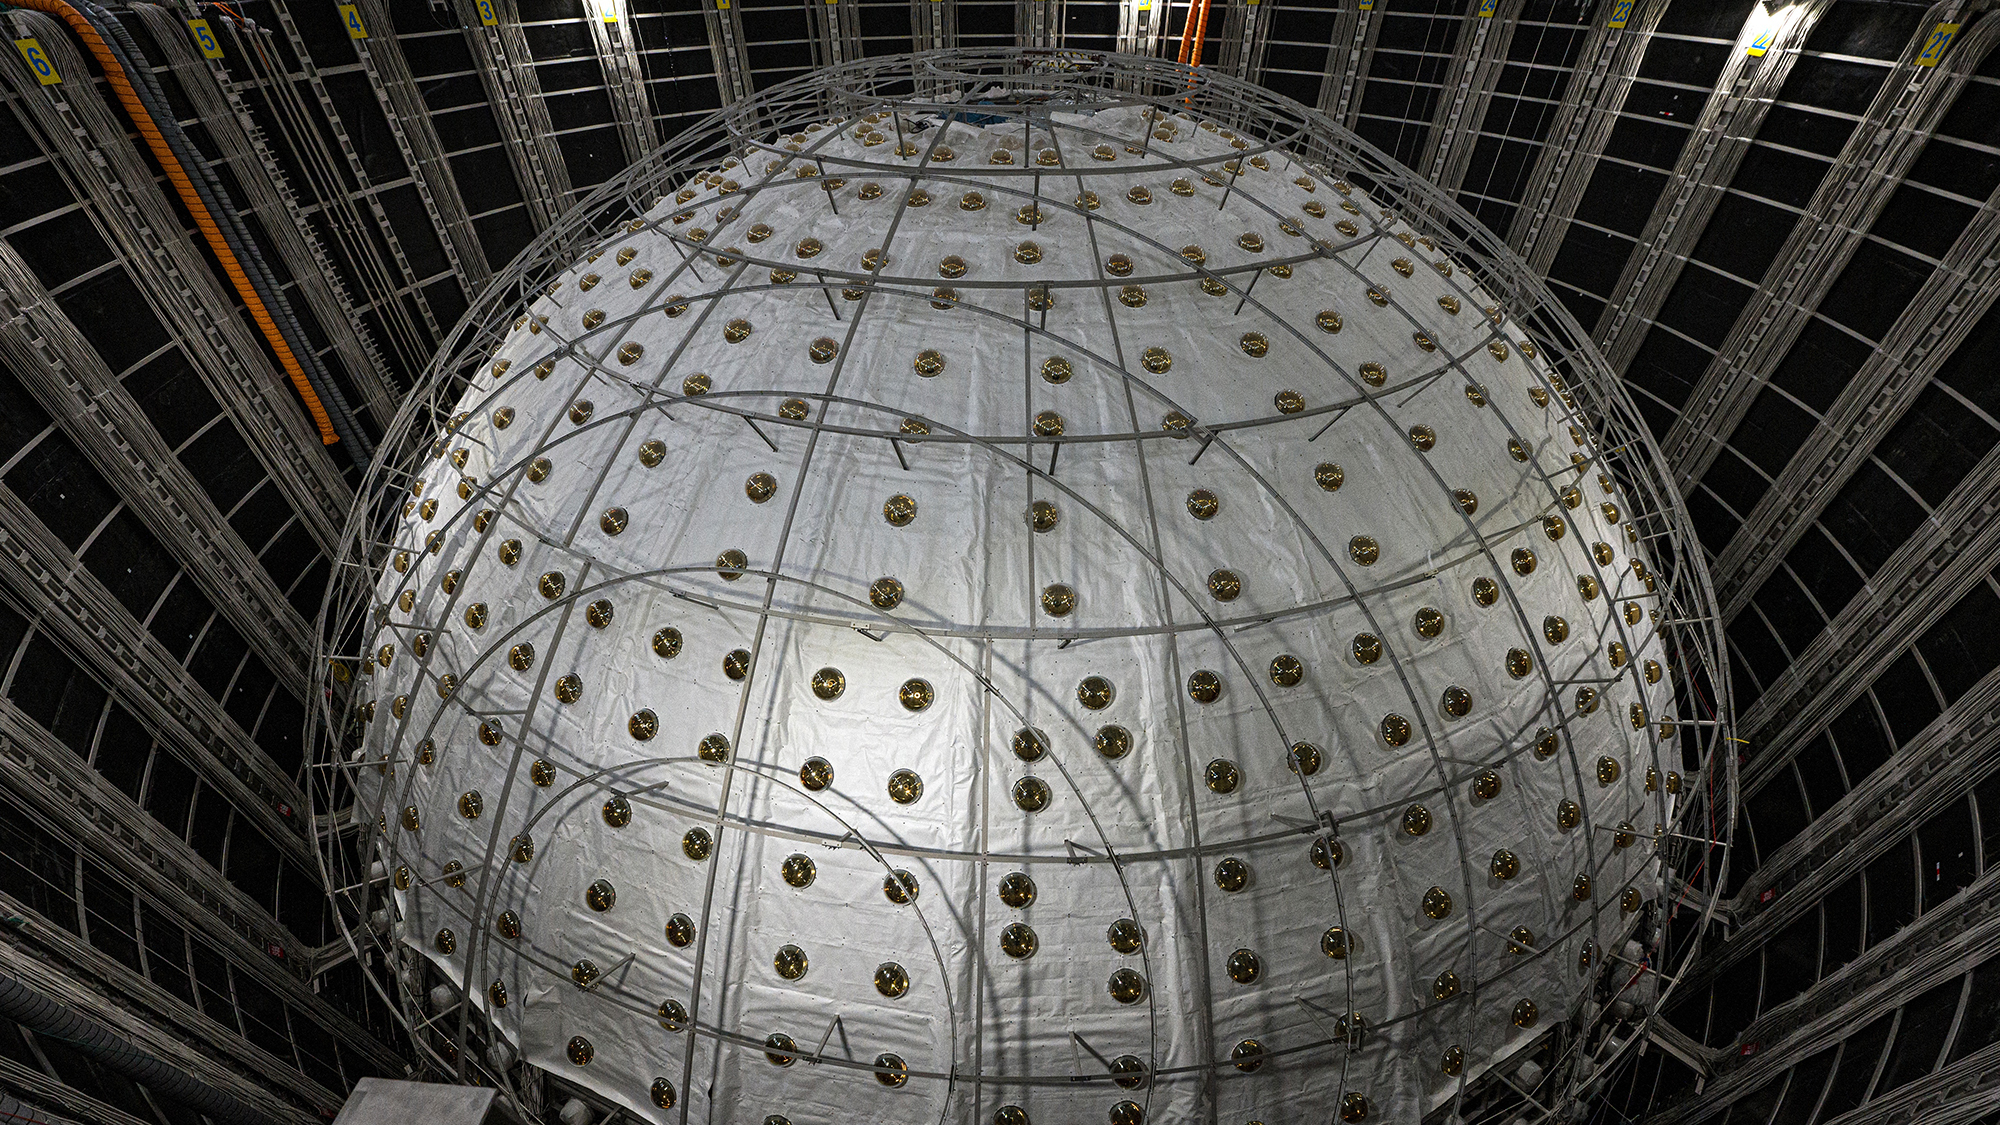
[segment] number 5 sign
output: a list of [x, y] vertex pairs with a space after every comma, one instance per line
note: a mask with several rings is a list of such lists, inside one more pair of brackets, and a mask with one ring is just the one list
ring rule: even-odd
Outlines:
[[223, 58], [223, 52], [206, 20], [192, 19], [187, 22], [204, 57], [211, 59]]
[[48, 58], [44, 49], [34, 37], [20, 38], [15, 41], [18, 50], [36, 76], [41, 85], [54, 85], [61, 83], [61, 78]]

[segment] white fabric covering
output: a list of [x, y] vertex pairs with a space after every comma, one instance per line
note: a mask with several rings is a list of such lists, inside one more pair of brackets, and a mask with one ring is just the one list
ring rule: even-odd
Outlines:
[[[1490, 296], [1365, 195], [1275, 153], [1230, 183], [1231, 140], [1181, 119], [1136, 155], [1149, 124], [1133, 110], [1054, 116], [1054, 130], [901, 123], [918, 156], [896, 157], [896, 123], [852, 121], [800, 135], [802, 153], [762, 148], [683, 205], [670, 198], [538, 299], [462, 400], [463, 426], [414, 472], [426, 484], [401, 533], [411, 564], [379, 580], [391, 661], [373, 673], [368, 753], [397, 767], [361, 774], [416, 882], [400, 896], [401, 934], [481, 1003], [503, 981], [511, 1003], [489, 1012], [526, 1059], [655, 1120], [985, 1122], [1005, 1103], [1044, 1121], [1094, 1121], [1129, 1097], [1155, 1122], [1201, 1120], [1322, 1123], [1352, 1090], [1383, 1120], [1410, 1121], [1457, 1089], [1438, 1061], [1459, 1044], [1468, 1078], [1566, 1016], [1589, 982], [1580, 951], [1622, 941], [1620, 889], [1659, 893], [1643, 845], [1668, 808], [1643, 782], [1656, 747], [1631, 714], [1668, 715], [1672, 696], [1639, 674], [1660, 653], [1650, 620], [1629, 627], [1612, 598], [1644, 595], [1627, 537], [1560, 401], [1514, 327], [1487, 319]], [[818, 287], [887, 245], [880, 283], [859, 301]], [[1115, 253], [1131, 256], [1144, 307], [1092, 286]], [[1112, 1087], [1099, 1060], [1131, 1054], [1161, 1076], [1144, 1090]], [[1316, 818], [1337, 826], [1346, 863], [1330, 873], [1308, 859]], [[758, 1044], [777, 1031], [827, 1062], [772, 1066]], [[1198, 244], [1232, 291], [1206, 294], [1178, 248]], [[757, 259], [682, 261], [693, 230]], [[1281, 277], [1232, 269], [1307, 255], [1320, 238], [1338, 249]], [[1021, 442], [1039, 411], [1059, 412], [1065, 437], [1115, 441]], [[1017, 911], [994, 888], [1015, 870], [1032, 875], [1038, 897]], [[1040, 951], [1023, 961], [1000, 952], [1003, 927], [1031, 925]], [[1120, 917], [1144, 926], [1143, 953], [1114, 952], [1105, 932]], [[1371, 1030], [1358, 1050], [1332, 1045], [1334, 1019], [1353, 1010]], [[1145, 974], [1143, 1002], [1115, 1002], [1106, 982], [1121, 967]], [[663, 1031], [655, 1010], [670, 998], [694, 1011], [699, 1033]], [[1031, 775], [1053, 790], [1047, 809], [1024, 813], [1009, 792]], [[1287, 745], [1313, 742], [1324, 764], [1305, 780], [1287, 770]], [[1049, 755], [1024, 763], [1009, 746], [1024, 725], [1046, 732]], [[1112, 722], [1130, 730], [1132, 752], [1107, 760], [1092, 739]], [[1280, 1055], [1248, 1074], [1227, 1059], [1249, 1037]], [[1234, 761], [1242, 783], [1220, 795], [1201, 780], [1212, 758]], [[888, 1051], [918, 1076], [889, 1089], [867, 1069]], [[1262, 960], [1255, 984], [1233, 983], [1222, 966], [1241, 947]], [[906, 767], [924, 781], [915, 804], [890, 801], [889, 774]], [[908, 994], [887, 999], [871, 980], [891, 960], [909, 973]], [[1109, 708], [1085, 710], [1076, 689], [1090, 675], [1115, 685]], [[1213, 877], [1224, 856], [1249, 864], [1249, 887], [1230, 894]], [[917, 901], [897, 906], [882, 891], [891, 868], [915, 875]], [[800, 764], [817, 755], [836, 771], [824, 793], [801, 788]], [[790, 943], [810, 957], [801, 980], [780, 979], [772, 957]], [[1039, 608], [1051, 582], [1074, 588], [1076, 610], [1058, 618]], [[809, 888], [787, 886], [779, 865], [798, 852], [817, 866]], [[894, 610], [870, 605], [870, 583], [890, 575], [907, 591]], [[1198, 668], [1220, 676], [1220, 699], [1196, 703], [1185, 685]], [[935, 703], [906, 711], [897, 690], [913, 677], [933, 685]], [[694, 918], [701, 941], [679, 949], [664, 934], [674, 913]], [[1279, 687], [1268, 670], [1281, 652], [1303, 662], [1303, 683]], [[1023, 307], [1028, 283], [1056, 284], [1046, 322]], [[1243, 582], [1234, 602], [1210, 596], [1209, 573], [1226, 566]], [[630, 825], [610, 828], [599, 810], [612, 793], [630, 794]], [[818, 668], [839, 668], [846, 690], [829, 702], [811, 690]], [[1036, 534], [1024, 515], [1033, 500], [1053, 502], [1061, 522]], [[1350, 652], [1358, 632], [1379, 635], [1386, 654], [1364, 666]], [[1471, 691], [1471, 714], [1450, 719], [1439, 701], [1453, 684]], [[1510, 954], [1505, 934], [1526, 925], [1547, 955]], [[1496, 799], [1474, 800], [1472, 777], [1489, 766], [1504, 782]], [[909, 170], [925, 163], [926, 207], [904, 206]], [[1394, 749], [1376, 733], [1391, 712], [1416, 730]], [[1352, 935], [1346, 961], [1320, 953], [1329, 925]], [[635, 741], [627, 723], [643, 707], [657, 716], [658, 737]], [[1562, 723], [1561, 752], [1537, 759], [1536, 730]], [[728, 736], [728, 765], [696, 757], [708, 733]], [[713, 568], [733, 547], [752, 573], [728, 582]], [[1520, 857], [1511, 882], [1487, 874], [1497, 848]], [[1015, 212], [1039, 189], [1045, 219], [1032, 231]], [[682, 852], [697, 827], [717, 843], [702, 863]], [[1441, 921], [1419, 906], [1432, 885], [1454, 901]], [[724, 674], [731, 650], [755, 653], [747, 680]], [[895, 495], [916, 501], [907, 527], [883, 518]], [[659, 1110], [648, 1091], [664, 1076], [683, 1105]], [[1036, 374], [1056, 354], [1075, 368], [1062, 385]], [[569, 978], [584, 957], [604, 974], [587, 992]], [[1413, 802], [1434, 821], [1422, 837], [1401, 830]], [[1349, 557], [1355, 535], [1380, 543], [1374, 566]], [[597, 879], [617, 889], [608, 912], [585, 904]], [[519, 913], [520, 939], [494, 936], [498, 911]], [[753, 503], [745, 479], [771, 473], [776, 494]], [[1195, 489], [1218, 497], [1213, 519], [1189, 515]], [[1443, 614], [1437, 638], [1412, 627], [1424, 606]], [[685, 638], [672, 660], [655, 654], [656, 630]], [[1508, 649], [1532, 653], [1532, 675], [1508, 675]], [[1541, 1013], [1533, 1031], [1509, 1020], [1522, 998]], [[1337, 492], [1314, 483], [1322, 461], [1343, 469]], [[1637, 825], [1641, 846], [1612, 847], [1619, 821]], [[935, 276], [945, 254], [969, 263], [957, 282]], [[1170, 410], [1196, 420], [1192, 436], [1161, 429]], [[1582, 805], [1582, 826], [1558, 828], [1561, 800]], [[1449, 968], [1462, 991], [1440, 1003], [1433, 981]], [[909, 417], [940, 440], [892, 440]], [[1505, 591], [1491, 607], [1472, 596], [1482, 575]], [[1163, 375], [1140, 366], [1150, 346], [1172, 353]], [[912, 369], [922, 349], [943, 354], [941, 375]], [[1567, 618], [1566, 642], [1543, 640], [1545, 616]], [[956, 285], [961, 307], [933, 308], [936, 285]], [[808, 358], [818, 337], [840, 344], [833, 364]], [[1380, 391], [1356, 375], [1367, 360], [1387, 368]], [[556, 679], [574, 673], [582, 697], [559, 703]], [[519, 834], [535, 842], [531, 863], [507, 861]], [[1279, 415], [1278, 391], [1302, 395], [1304, 413]], [[566, 580], [559, 600], [536, 591], [545, 571]], [[1088, 218], [1072, 206], [1080, 185], [1101, 200]], [[630, 522], [614, 537], [599, 522], [616, 505]], [[585, 621], [598, 598], [614, 608], [607, 628]], [[1262, 359], [1238, 346], [1247, 331], [1269, 339]], [[1037, 266], [1015, 260], [1024, 238], [1044, 248]], [[469, 870], [462, 888], [439, 879], [453, 859]], [[1508, 562], [1517, 547], [1539, 560], [1525, 577]]]

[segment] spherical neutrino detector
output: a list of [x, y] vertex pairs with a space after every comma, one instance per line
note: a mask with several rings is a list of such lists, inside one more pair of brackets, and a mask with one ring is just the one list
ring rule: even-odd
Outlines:
[[533, 1080], [657, 1122], [1400, 1122], [1512, 1088], [1554, 1105], [1639, 1039], [1603, 1014], [1646, 970], [1684, 955], [1719, 889], [1716, 732], [1728, 706], [1712, 592], [1647, 430], [1572, 320], [1504, 249], [1442, 195], [1326, 119], [1255, 87], [1141, 58], [999, 51], [880, 60], [819, 73], [726, 111], [588, 199], [502, 276], [436, 363], [370, 472], [326, 618], [328, 716], [314, 780], [329, 880], [350, 933], [384, 951], [416, 1045], [433, 1069], [517, 1092]]

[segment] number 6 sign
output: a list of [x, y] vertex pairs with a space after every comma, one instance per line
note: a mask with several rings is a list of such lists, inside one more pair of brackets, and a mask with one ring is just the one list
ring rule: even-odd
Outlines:
[[62, 80], [48, 58], [44, 49], [34, 37], [16, 39], [16, 46], [22, 56], [36, 76], [40, 84], [45, 86], [59, 84]]

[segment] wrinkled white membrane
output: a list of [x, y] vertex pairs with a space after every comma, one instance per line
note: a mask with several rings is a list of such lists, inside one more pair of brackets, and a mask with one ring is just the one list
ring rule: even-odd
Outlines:
[[[1558, 396], [1507, 323], [1496, 337], [1490, 298], [1364, 195], [1275, 153], [1232, 184], [1228, 136], [1177, 121], [1134, 156], [1148, 125], [1136, 111], [1058, 118], [1024, 146], [1020, 124], [987, 128], [904, 122], [919, 156], [896, 157], [895, 121], [816, 129], [650, 213], [571, 271], [516, 327], [460, 408], [448, 455], [416, 466], [431, 517], [406, 518], [407, 570], [379, 581], [388, 620], [373, 645], [396, 645], [374, 678], [368, 754], [398, 761], [382, 803], [415, 885], [400, 897], [402, 937], [483, 1003], [502, 981], [511, 1002], [489, 1012], [524, 1057], [651, 1120], [982, 1122], [1012, 1103], [1038, 1121], [1094, 1121], [1131, 1098], [1155, 1121], [1323, 1122], [1353, 1090], [1396, 1122], [1449, 1099], [1439, 1058], [1462, 1046], [1467, 1077], [1532, 1039], [1512, 1025], [1518, 1001], [1533, 1000], [1540, 1030], [1565, 1017], [1590, 980], [1577, 961], [1622, 935], [1619, 890], [1658, 892], [1643, 858], [1661, 796], [1641, 791], [1654, 753], [1630, 708], [1670, 705], [1666, 685], [1645, 689], [1636, 668], [1663, 659], [1650, 620], [1629, 628], [1604, 594], [1585, 600], [1577, 576], [1644, 593]], [[1044, 333], [999, 318], [1023, 316], [1026, 283], [1095, 280], [1115, 252], [1147, 283], [1143, 308], [1093, 288], [1056, 288]], [[1290, 276], [1229, 273], [1230, 294], [1212, 296], [1177, 251], [1199, 244], [1211, 271], [1343, 246]], [[813, 270], [861, 271], [864, 251], [888, 247], [883, 274], [921, 280], [830, 303]], [[1162, 1075], [1148, 1089], [1104, 1082], [1101, 1057], [1135, 1056]], [[1308, 860], [1316, 816], [1335, 824], [1347, 858], [1330, 874]], [[1000, 444], [890, 441], [906, 417]], [[738, 247], [763, 263], [721, 266], [669, 242], [706, 230], [709, 247]], [[1161, 436], [1169, 410], [1200, 425], [1269, 419], [1206, 439]], [[786, 1033], [823, 1063], [777, 1067], [755, 1043]], [[1043, 411], [1070, 435], [1147, 435], [1023, 447]], [[695, 1010], [702, 1034], [668, 1032], [655, 1017], [671, 998]], [[1335, 1019], [1357, 1011], [1371, 1030], [1359, 1049], [1331, 1045]], [[1551, 759], [1528, 751], [1538, 729], [1566, 717], [1568, 742]], [[1039, 889], [1032, 906], [1007, 907], [1001, 876], [1026, 871]], [[1106, 983], [1121, 968], [1143, 973], [1143, 1002], [1121, 1004]], [[1279, 1056], [1251, 1074], [1226, 1065], [1252, 1037]], [[1045, 731], [1049, 753], [1033, 764], [1010, 749], [1023, 726]], [[1257, 953], [1261, 978], [1243, 986], [1222, 967], [1234, 949]], [[1221, 891], [1211, 873], [1225, 856], [1249, 865], [1247, 888]], [[886, 1051], [919, 1074], [899, 1089], [868, 1069]], [[1085, 676], [1104, 676], [1116, 698], [1100, 712], [1078, 703]], [[1230, 759], [1242, 782], [1232, 794], [1201, 781], [1211, 759]], [[1302, 786], [1286, 746], [1308, 740], [1324, 763]], [[871, 582], [894, 576], [908, 593], [887, 613], [869, 603]], [[887, 796], [891, 771], [919, 774], [923, 792], [910, 806]], [[919, 897], [897, 905], [883, 893], [886, 870], [915, 876]], [[835, 770], [832, 788], [799, 786], [799, 765], [822, 756]], [[794, 852], [816, 864], [816, 881], [796, 890], [779, 877]], [[772, 958], [787, 943], [809, 956], [809, 972], [781, 979]], [[1053, 798], [1028, 814], [1009, 797], [1032, 774]], [[1356, 947], [1344, 962], [1321, 953], [1321, 932], [1340, 924]], [[1387, 654], [1370, 667], [1350, 656], [1357, 633], [1378, 634]], [[1221, 697], [1208, 705], [1184, 686], [1198, 668], [1215, 672]], [[1141, 923], [1138, 955], [1107, 943], [1121, 917]], [[1039, 951], [1004, 955], [1000, 933], [1031, 926]], [[1093, 750], [1106, 724], [1131, 733], [1119, 760]], [[1038, 609], [1052, 582], [1075, 590], [1065, 618]], [[1546, 956], [1510, 954], [1504, 934], [1529, 927]], [[896, 961], [911, 987], [899, 1000], [871, 984]], [[1401, 831], [1405, 805], [1421, 803], [1434, 827], [1417, 838]], [[670, 915], [698, 923], [696, 950], [664, 936]], [[1386, 713], [1417, 733], [1399, 749], [1376, 734]], [[698, 741], [728, 737], [731, 765], [702, 763]], [[753, 573], [725, 582], [712, 568], [739, 548]], [[936, 702], [906, 711], [898, 690], [920, 677]], [[1490, 764], [1504, 789], [1474, 801], [1471, 776]], [[1294, 654], [1303, 682], [1275, 685], [1272, 658]], [[927, 286], [955, 284], [965, 307], [934, 309]], [[628, 793], [629, 825], [607, 827], [600, 807]], [[1307, 412], [1275, 421], [1274, 394], [1302, 395]], [[1242, 595], [1226, 604], [1207, 576], [1228, 567]], [[683, 836], [700, 827], [719, 841], [695, 863]], [[1643, 844], [1615, 851], [1609, 826], [1631, 821]], [[1061, 521], [1037, 534], [1027, 508], [1048, 500]], [[732, 649], [756, 652], [754, 674], [725, 675]], [[512, 909], [523, 937], [493, 937], [493, 914]], [[833, 667], [845, 690], [822, 701], [811, 680]], [[1350, 410], [1379, 361], [1390, 386]], [[587, 992], [569, 978], [588, 957], [605, 975]], [[1015, 219], [1038, 189], [1045, 218], [1033, 231]], [[610, 880], [616, 905], [589, 909], [585, 889]], [[1057, 386], [1036, 373], [1063, 355], [1075, 377]], [[1522, 872], [1491, 878], [1497, 848], [1512, 849]], [[649, 1091], [666, 1077], [683, 1105], [656, 1109]], [[1380, 562], [1350, 559], [1351, 537], [1379, 542]], [[1562, 831], [1557, 804], [1580, 803], [1586, 826]], [[1470, 715], [1448, 718], [1440, 699], [1468, 689]], [[770, 473], [775, 495], [754, 504], [746, 477]], [[657, 715], [658, 737], [634, 740], [632, 714]], [[534, 860], [507, 863], [509, 840], [534, 839]], [[1186, 501], [1213, 492], [1219, 513], [1198, 521]], [[931, 203], [902, 205], [915, 165]], [[907, 526], [891, 526], [892, 495], [915, 500]], [[1443, 888], [1453, 909], [1433, 920], [1421, 898]], [[958, 282], [934, 277], [941, 256], [968, 263]], [[1074, 167], [1102, 203], [1083, 218]], [[1412, 626], [1422, 606], [1445, 625], [1435, 639]], [[1474, 578], [1500, 583], [1497, 605], [1474, 600]], [[1455, 971], [1461, 993], [1433, 1000], [1434, 979]], [[1516, 680], [1508, 649], [1531, 652], [1535, 671]], [[656, 631], [684, 638], [672, 659], [655, 655]], [[1561, 614], [1569, 640], [1548, 644], [1542, 619]], [[1583, 678], [1600, 694], [1594, 714], [1576, 713]], [[581, 699], [560, 703], [556, 679], [581, 677]], [[1141, 367], [1147, 347], [1171, 353], [1163, 375]], [[1315, 465], [1337, 463], [1338, 491], [1315, 484]], [[565, 598], [537, 592], [546, 571], [565, 578]], [[946, 362], [928, 379], [912, 368], [934, 348]], [[837, 363], [813, 362], [816, 338], [836, 341]], [[1043, 148], [1065, 165], [1019, 175]], [[446, 862], [470, 869], [461, 889], [439, 879]], [[630, 525], [615, 537], [599, 514], [619, 507]], [[585, 606], [608, 600], [607, 628], [591, 627]], [[1238, 345], [1262, 332], [1270, 354], [1253, 359]], [[1508, 562], [1516, 547], [1539, 564], [1525, 578]], [[532, 643], [533, 665], [508, 666], [515, 644]], [[1040, 243], [1040, 265], [1022, 265], [1017, 243]], [[1559, 512], [1567, 534], [1551, 542], [1540, 523]], [[459, 813], [460, 794], [477, 791], [477, 819]], [[1575, 485], [1582, 503], [1561, 507], [1554, 490]], [[1343, 322], [1337, 335], [1315, 327], [1322, 310]], [[499, 562], [501, 544], [519, 540], [520, 560]], [[470, 604], [488, 610], [483, 628], [465, 624]]]

